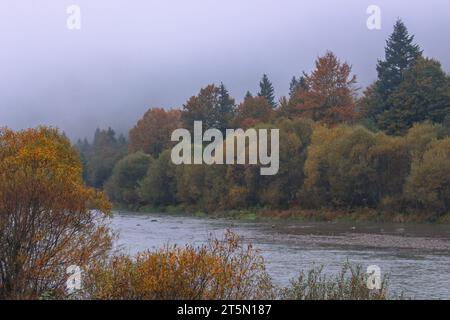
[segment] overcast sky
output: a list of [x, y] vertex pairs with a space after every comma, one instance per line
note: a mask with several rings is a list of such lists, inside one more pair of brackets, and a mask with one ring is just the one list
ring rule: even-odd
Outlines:
[[[0, 4], [0, 125], [16, 129], [44, 124], [58, 126], [72, 138], [91, 137], [96, 127], [111, 126], [121, 132], [126, 132], [149, 107], [179, 107], [202, 87], [210, 83], [224, 82], [233, 96], [240, 100], [247, 90], [257, 93], [259, 78], [266, 72], [274, 84], [278, 97], [287, 94], [291, 77], [312, 69], [315, 58], [329, 49], [351, 64], [361, 86], [366, 86], [376, 78], [375, 66], [377, 59], [383, 56], [385, 40], [392, 31], [392, 26], [398, 17], [403, 20], [426, 54], [441, 61], [446, 71], [450, 70], [450, 0], [341, 0], [140, 0], [2, 0]], [[382, 29], [370, 31], [366, 28], [367, 7], [373, 4], [381, 7]], [[81, 9], [81, 30], [71, 31], [66, 27], [67, 7], [76, 3]]]

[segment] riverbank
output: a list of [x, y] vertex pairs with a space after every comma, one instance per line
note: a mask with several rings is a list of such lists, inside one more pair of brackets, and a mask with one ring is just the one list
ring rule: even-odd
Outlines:
[[319, 222], [364, 222], [387, 223], [425, 223], [450, 224], [450, 213], [445, 215], [437, 216], [435, 214], [411, 213], [406, 214], [404, 213], [384, 212], [373, 209], [341, 210], [321, 209], [323, 210], [303, 209], [273, 210], [257, 208], [253, 209], [220, 211], [209, 213], [203, 211], [195, 210], [179, 206], [127, 208], [119, 205], [115, 205], [114, 210], [130, 210], [142, 213], [164, 213], [174, 215], [202, 217], [227, 219], [243, 221], [261, 221], [284, 220], [306, 221]]

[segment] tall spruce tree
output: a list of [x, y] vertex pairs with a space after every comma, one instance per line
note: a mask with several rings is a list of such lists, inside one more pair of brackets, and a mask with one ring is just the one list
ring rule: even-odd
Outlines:
[[266, 74], [264, 74], [261, 81], [260, 82], [260, 90], [258, 94], [258, 96], [263, 97], [269, 102], [272, 107], [272, 108], [276, 108], [277, 105], [275, 101], [274, 89], [273, 85]]
[[418, 45], [414, 43], [414, 36], [409, 34], [407, 28], [401, 20], [397, 20], [393, 32], [387, 41], [387, 44], [385, 50], [385, 61], [379, 61], [377, 66], [378, 78], [378, 91], [382, 98], [386, 99], [395, 91], [402, 81], [405, 70], [409, 69], [422, 54], [422, 51]]
[[231, 122], [234, 117], [235, 109], [235, 99], [231, 98], [228, 91], [222, 82], [219, 87], [218, 96], [217, 116], [216, 117], [217, 121], [216, 128], [220, 130], [225, 134], [226, 129], [230, 127]]
[[360, 108], [366, 118], [377, 126], [379, 126], [378, 119], [382, 113], [392, 108], [389, 99], [391, 95], [400, 85], [404, 77], [404, 73], [416, 62], [418, 58], [422, 56], [422, 51], [420, 47], [414, 43], [414, 36], [410, 35], [405, 25], [401, 20], [397, 20], [393, 32], [387, 40], [385, 50], [385, 59], [378, 61], [377, 69], [378, 77], [377, 81], [365, 91], [365, 96], [361, 99]]
[[297, 80], [296, 76], [293, 76], [293, 78], [291, 80], [289, 88], [289, 97], [292, 98], [295, 94], [298, 88], [299, 82], [299, 80]]

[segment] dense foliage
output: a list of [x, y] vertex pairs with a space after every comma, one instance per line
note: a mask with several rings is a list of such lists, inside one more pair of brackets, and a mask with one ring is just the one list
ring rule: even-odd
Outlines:
[[[194, 165], [176, 166], [170, 162], [170, 150], [165, 151], [156, 159], [147, 161], [144, 154], [132, 154], [118, 163], [106, 189], [111, 198], [121, 204], [146, 206], [163, 208], [167, 206], [183, 206], [186, 210], [210, 212], [256, 208], [279, 209], [297, 208], [302, 209], [320, 209], [324, 208], [350, 210], [361, 208], [369, 208], [406, 213], [433, 213], [438, 216], [449, 212], [448, 184], [450, 161], [446, 152], [448, 147], [447, 128], [429, 123], [417, 124], [409, 130], [407, 135], [399, 137], [373, 132], [361, 126], [340, 125], [330, 128], [306, 119], [292, 120], [281, 118], [271, 124], [258, 124], [258, 128], [280, 128], [280, 170], [276, 176], [263, 176], [259, 175], [259, 165]], [[120, 200], [119, 193], [132, 195], [133, 201]], [[117, 180], [121, 171], [123, 175], [123, 180]]]
[[[134, 208], [145, 206], [160, 208], [179, 206], [186, 210], [210, 212], [256, 208], [281, 209], [345, 210], [372, 209], [380, 212], [424, 215], [439, 218], [450, 213], [450, 79], [438, 61], [424, 57], [403, 23], [399, 20], [386, 44], [385, 58], [377, 63], [378, 80], [365, 90], [363, 97], [357, 98], [356, 79], [349, 64], [340, 60], [330, 51], [317, 59], [314, 70], [291, 80], [289, 97], [281, 97], [277, 104], [274, 88], [267, 75], [262, 76], [259, 93], [254, 97], [249, 91], [242, 102], [237, 104], [224, 85], [209, 85], [187, 101], [180, 110], [149, 109], [130, 131], [128, 142], [111, 129], [96, 131], [93, 141], [81, 140], [73, 147], [65, 136], [55, 129], [43, 127], [15, 132], [8, 129], [0, 129], [0, 299], [67, 297], [65, 285], [67, 266], [82, 265], [88, 275], [81, 295], [85, 298], [107, 299], [256, 299], [281, 297], [288, 299], [386, 299], [386, 286], [378, 291], [369, 291], [365, 285], [365, 277], [358, 268], [345, 267], [336, 278], [327, 278], [319, 268], [304, 273], [287, 288], [277, 292], [267, 275], [262, 258], [251, 246], [244, 246], [237, 236], [228, 232], [222, 240], [213, 239], [205, 246], [169, 247], [152, 252], [143, 252], [134, 257], [123, 255], [108, 257], [112, 235], [105, 221], [111, 206], [99, 188], [104, 190], [114, 203]], [[191, 130], [194, 121], [203, 121], [203, 129], [216, 128], [223, 132], [228, 128], [280, 129], [280, 170], [275, 176], [261, 176], [258, 165], [175, 165], [170, 161], [171, 132], [180, 126]]]
[[0, 130], [0, 299], [20, 299], [37, 298], [45, 294], [60, 296], [65, 295], [66, 268], [72, 265], [89, 265], [107, 253], [111, 244], [110, 234], [104, 220], [110, 209], [105, 197], [94, 189], [86, 188], [82, 180], [82, 170], [79, 156], [68, 140], [55, 129], [43, 127], [16, 132], [6, 129]]
[[306, 75], [304, 79], [305, 84], [305, 88], [300, 87], [295, 94], [298, 103], [297, 108], [301, 117], [305, 117], [323, 123], [330, 125], [334, 125], [346, 122], [351, 122], [355, 119], [356, 115], [355, 109], [356, 105], [356, 91], [355, 87], [356, 81], [356, 76], [351, 74], [351, 67], [348, 63], [343, 63], [331, 52], [327, 52], [324, 56], [317, 59], [315, 69], [310, 75]]
[[[377, 62], [378, 79], [358, 99], [356, 78], [349, 63], [342, 61], [330, 51], [317, 58], [313, 71], [292, 78], [288, 97], [281, 97], [276, 104], [273, 85], [266, 74], [261, 78], [259, 93], [255, 97], [248, 91], [241, 103], [236, 103], [224, 85], [208, 85], [184, 104], [182, 110], [149, 109], [131, 131], [127, 157], [118, 163], [123, 156], [123, 139], [115, 139], [113, 131], [97, 131], [93, 144], [79, 143], [86, 170], [86, 181], [93, 186], [102, 187], [107, 177], [106, 191], [114, 202], [132, 207], [144, 206], [160, 208], [179, 206], [186, 210], [210, 212], [256, 208], [279, 209], [321, 209], [340, 210], [373, 209], [403, 214], [414, 213], [437, 217], [450, 213], [447, 177], [450, 163], [445, 151], [450, 125], [450, 77], [443, 71], [439, 62], [425, 57], [404, 24], [399, 20], [387, 42], [384, 59]], [[280, 169], [276, 176], [261, 176], [257, 165], [193, 165], [175, 166], [170, 160], [170, 130], [180, 127], [192, 130], [194, 121], [203, 121], [203, 129], [217, 128], [224, 132], [226, 128], [280, 128]]]
[[[55, 129], [39, 128], [16, 132], [6, 129], [0, 130], [0, 299], [186, 299], [193, 300], [216, 299], [236, 300], [247, 299], [384, 299], [388, 297], [385, 284], [381, 290], [369, 290], [362, 286], [367, 280], [367, 275], [341, 273], [336, 279], [326, 280], [314, 270], [305, 272], [310, 275], [306, 283], [302, 281], [304, 273], [288, 287], [280, 289], [274, 284], [266, 271], [264, 260], [259, 251], [250, 244], [245, 244], [240, 237], [228, 230], [222, 238], [211, 237], [205, 245], [168, 246], [154, 251], [142, 252], [133, 257], [111, 251], [111, 233], [104, 218], [109, 211], [109, 204], [101, 193], [83, 185], [80, 159], [68, 140]], [[156, 161], [151, 156], [138, 152], [130, 155], [119, 161], [110, 180], [125, 187], [117, 196], [126, 202], [136, 196], [135, 191], [145, 192], [149, 185], [156, 185], [175, 180], [166, 168], [167, 152], [163, 152]], [[81, 288], [72, 292], [66, 288], [67, 268], [73, 265], [80, 266], [82, 271]], [[287, 122], [280, 126], [290, 126], [292, 135], [309, 132], [311, 122]], [[147, 168], [158, 170], [160, 174], [155, 180], [149, 179]], [[162, 191], [155, 199], [171, 202]], [[143, 184], [136, 182], [143, 177]], [[212, 173], [206, 172], [205, 177]]]
[[120, 159], [126, 155], [127, 147], [127, 142], [123, 136], [116, 137], [116, 133], [110, 127], [106, 130], [96, 130], [92, 144], [89, 143], [86, 139], [82, 141], [80, 140], [77, 142], [76, 147], [80, 152], [83, 165], [83, 176], [86, 183], [91, 186], [98, 188], [102, 188], [112, 173], [114, 166]]
[[271, 299], [275, 297], [275, 291], [270, 278], [266, 272], [263, 257], [250, 245], [244, 245], [239, 237], [231, 232], [227, 232], [223, 239], [212, 239], [205, 245], [197, 247], [189, 245], [182, 247], [168, 247], [152, 252], [145, 252], [137, 254], [134, 258], [124, 255], [116, 256], [92, 266], [87, 272], [88, 276], [85, 282], [84, 294], [88, 299], [109, 299], [168, 300], [175, 299], [194, 300], [217, 299], [237, 300], [242, 299]]
[[309, 270], [300, 270], [299, 276], [286, 287], [277, 287], [266, 272], [263, 256], [251, 245], [247, 245], [234, 233], [227, 231], [222, 239], [212, 238], [204, 245], [196, 246], [189, 245], [182, 247], [167, 247], [154, 251], [142, 252], [133, 257], [122, 255], [113, 256], [90, 266], [87, 270], [83, 289], [79, 294], [81, 298], [119, 300], [125, 299], [142, 300], [206, 300], [210, 299], [224, 300], [273, 299], [302, 300], [380, 300], [400, 298], [389, 292], [387, 277], [381, 279], [381, 289], [371, 289], [367, 288], [368, 274], [362, 271], [362, 266], [345, 263], [338, 274], [325, 273], [324, 267], [314, 267]]
[[172, 131], [180, 127], [181, 127], [181, 112], [178, 110], [169, 110], [167, 111], [161, 108], [154, 108], [147, 111], [134, 127], [129, 131], [129, 142], [128, 147], [129, 153], [133, 153], [141, 151], [156, 157], [164, 150], [173, 145], [171, 144], [170, 138]]
[[148, 168], [152, 160], [151, 156], [141, 152], [137, 152], [126, 156], [117, 163], [110, 178], [106, 184], [105, 189], [111, 200], [117, 203], [121, 203], [132, 206], [133, 205], [139, 205], [140, 201], [138, 193], [138, 188], [139, 182], [145, 177]]
[[450, 79], [442, 69], [440, 63], [434, 60], [423, 57], [421, 48], [414, 41], [414, 36], [410, 35], [405, 25], [399, 20], [394, 27], [394, 31], [388, 40], [385, 50], [385, 59], [377, 63], [378, 78], [372, 85], [368, 87], [359, 103], [360, 110], [366, 124], [382, 130], [392, 135], [403, 135], [415, 123], [429, 120], [438, 123], [443, 123], [449, 111]]

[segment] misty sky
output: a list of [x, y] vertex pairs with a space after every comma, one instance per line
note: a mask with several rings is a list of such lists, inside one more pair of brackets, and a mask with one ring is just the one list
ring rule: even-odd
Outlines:
[[[312, 69], [315, 58], [329, 49], [353, 65], [353, 70], [358, 76], [360, 86], [366, 86], [376, 78], [375, 66], [377, 59], [383, 56], [385, 40], [392, 31], [392, 26], [397, 18], [401, 17], [427, 55], [440, 60], [446, 70], [450, 71], [450, 0], [341, 0], [220, 0], [1, 0], [0, 8], [0, 125], [17, 129], [44, 124], [58, 126], [72, 138], [91, 137], [96, 127], [104, 128], [110, 126], [125, 133], [149, 107], [179, 107], [202, 87], [210, 83], [224, 82], [233, 96], [240, 100], [247, 90], [257, 93], [260, 76], [266, 72], [274, 84], [277, 96], [286, 95], [291, 77]], [[380, 6], [382, 11], [382, 30], [371, 31], [366, 28], [366, 8], [372, 4]], [[69, 31], [66, 26], [67, 17], [66, 8], [72, 4], [80, 5], [82, 29], [78, 31]]]

